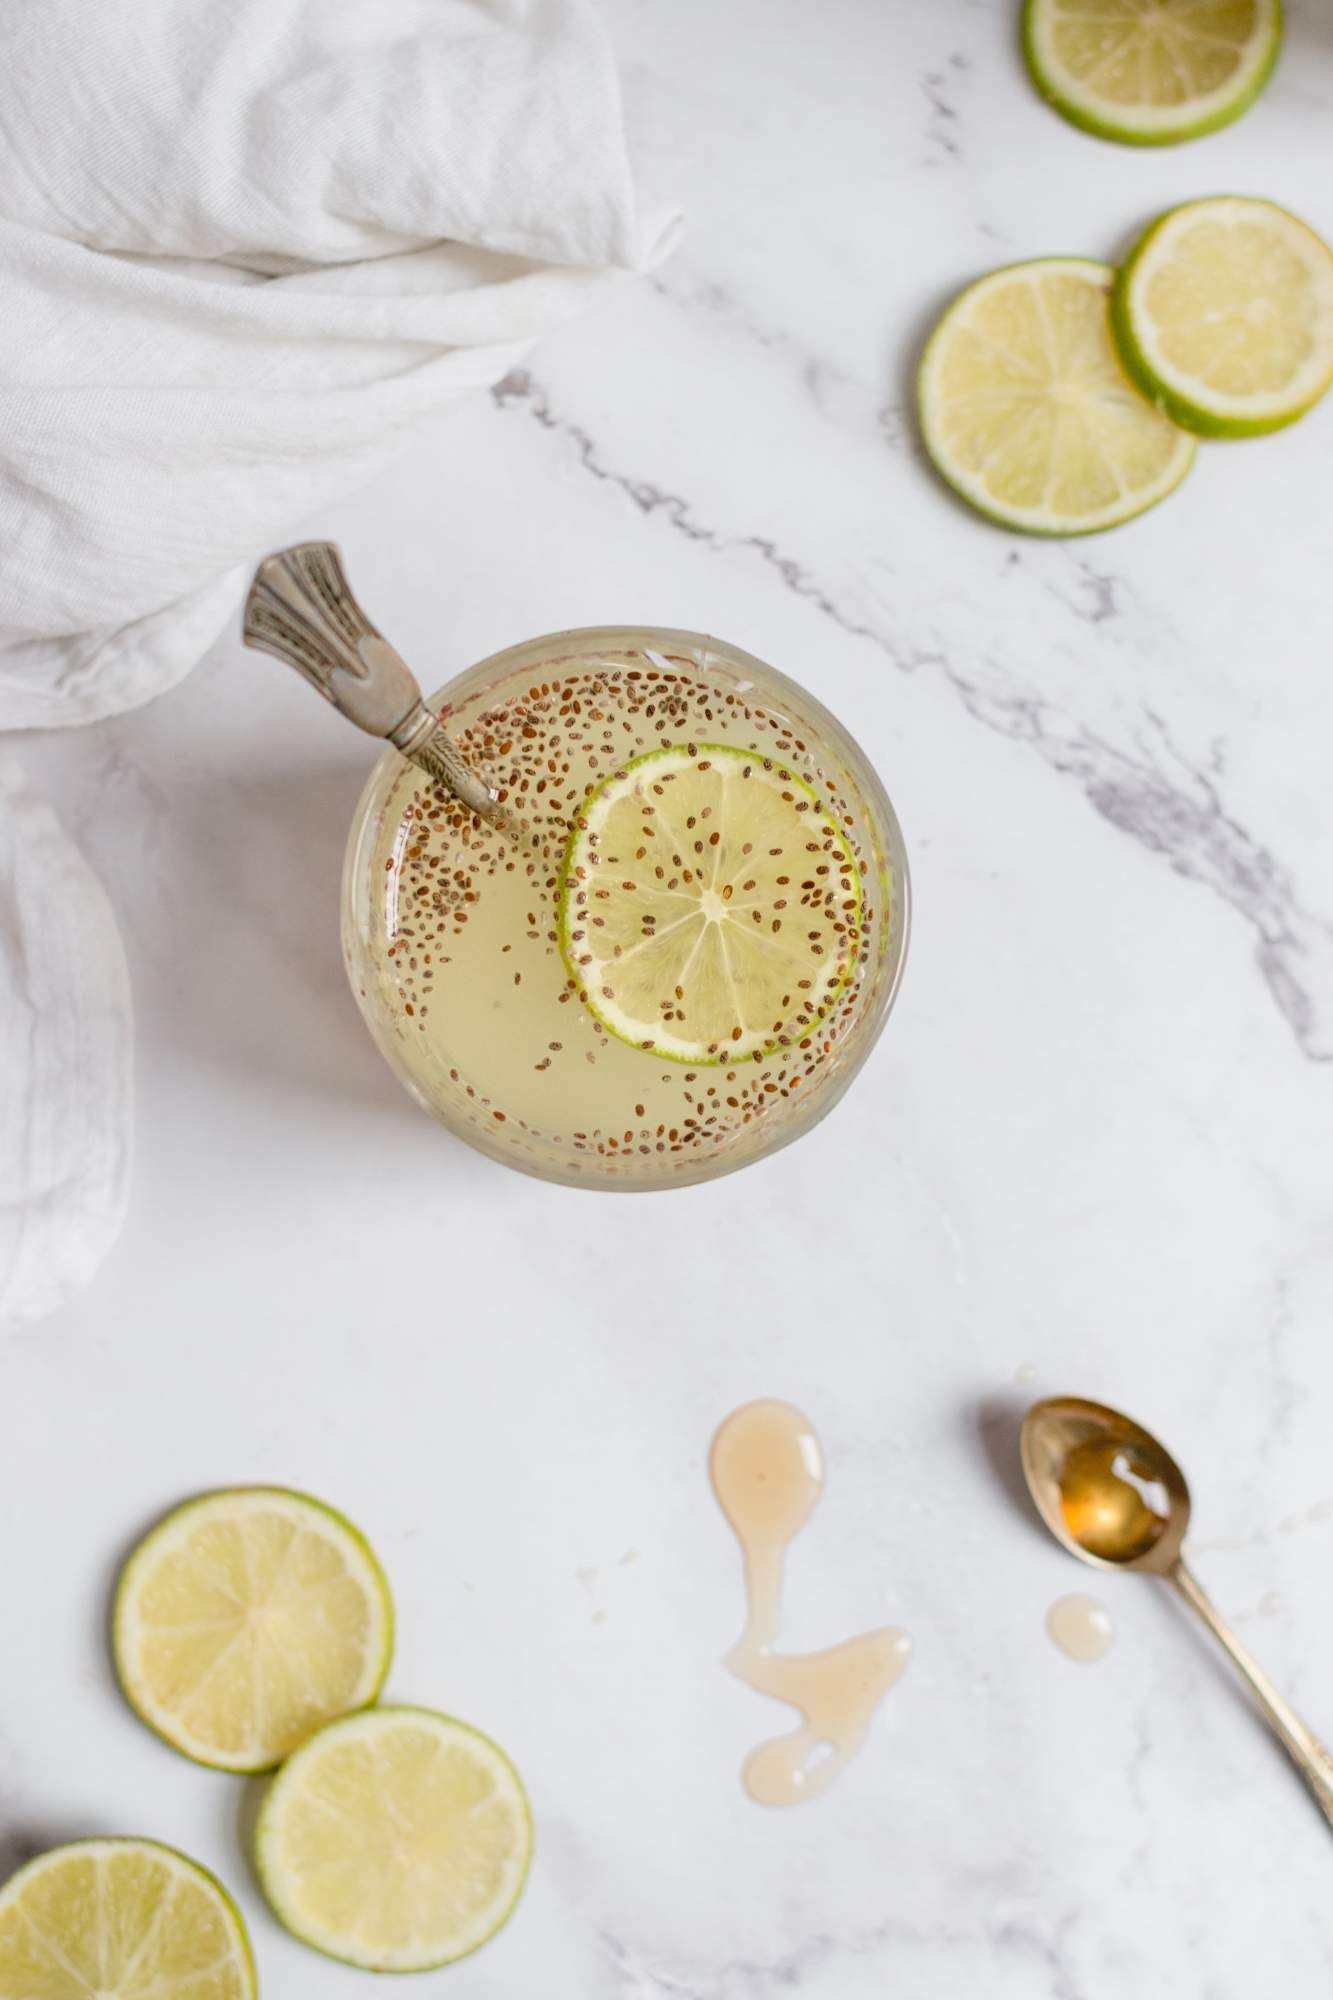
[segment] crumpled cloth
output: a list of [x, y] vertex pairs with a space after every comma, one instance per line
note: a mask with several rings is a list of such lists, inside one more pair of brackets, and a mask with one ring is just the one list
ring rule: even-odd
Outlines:
[[240, 591], [241, 571], [306, 514], [372, 476], [419, 426], [462, 391], [499, 380], [535, 340], [666, 251], [673, 221], [637, 219], [612, 59], [589, 0], [0, 0], [0, 728], [87, 722], [137, 704], [181, 677], [217, 633]]
[[93, 1274], [122, 1226], [128, 1190], [132, 1033], [129, 979], [119, 933], [104, 890], [50, 811], [15, 769], [0, 764], [0, 1326], [44, 1316]]
[[[677, 218], [637, 215], [612, 56], [589, 0], [0, 0], [0, 730], [94, 721], [142, 702], [183, 676], [234, 609], [253, 561], [322, 504], [369, 479], [458, 394], [500, 380], [540, 337], [667, 253]], [[122, 1117], [124, 1097], [107, 1070], [81, 1108], [30, 1037], [0, 1046], [0, 1187], [12, 1218], [23, 1195], [23, 1131], [69, 1129], [102, 1161], [129, 1145], [89, 1108]], [[86, 966], [72, 919], [32, 959], [17, 888], [30, 864], [15, 843], [44, 823], [10, 781], [0, 796], [6, 869], [0, 880], [0, 1018], [61, 1014]], [[44, 1171], [31, 1192], [53, 1225], [61, 1200], [59, 1178]], [[74, 1180], [68, 1183], [70, 1214], [92, 1212]], [[101, 1236], [116, 1202], [95, 1203]], [[84, 1042], [85, 1087], [97, 1037]]]

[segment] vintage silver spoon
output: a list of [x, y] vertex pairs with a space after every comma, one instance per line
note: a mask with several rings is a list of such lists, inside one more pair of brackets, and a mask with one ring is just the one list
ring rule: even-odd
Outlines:
[[462, 756], [437, 715], [426, 706], [417, 680], [401, 657], [366, 616], [349, 588], [337, 546], [327, 542], [310, 542], [276, 552], [259, 563], [246, 600], [243, 623], [244, 643], [290, 665], [357, 727], [388, 742], [492, 826], [511, 826], [514, 822], [495, 792]]
[[1193, 1609], [1242, 1674], [1268, 1723], [1286, 1749], [1329, 1822], [1333, 1826], [1333, 1758], [1301, 1720], [1227, 1626], [1186, 1565], [1181, 1551], [1191, 1512], [1189, 1489], [1177, 1463], [1152, 1435], [1124, 1415], [1104, 1405], [1078, 1398], [1056, 1397], [1034, 1404], [1023, 1421], [1020, 1444], [1022, 1463], [1030, 1493], [1047, 1527], [1066, 1549], [1093, 1566], [1141, 1571], [1164, 1577]]

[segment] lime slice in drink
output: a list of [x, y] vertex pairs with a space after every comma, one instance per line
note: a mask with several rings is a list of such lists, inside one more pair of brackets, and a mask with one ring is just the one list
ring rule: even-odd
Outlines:
[[1124, 360], [1142, 387], [1175, 421], [1206, 437], [1242, 437], [1270, 432], [1293, 422], [1319, 400], [1333, 381], [1333, 252], [1313, 231], [1286, 210], [1260, 199], [1224, 196], [1187, 203], [1166, 213], [1146, 232], [1118, 277], [1113, 302], [1113, 326]]
[[1256, 99], [1271, 74], [1279, 50], [1282, 28], [1280, 0], [1026, 0], [1023, 33], [1027, 64], [1038, 90], [1072, 123], [1102, 138], [1140, 146], [1168, 144], [1204, 135], [1238, 118]]
[[330, 1957], [374, 1971], [401, 1972], [430, 1969], [463, 1957], [494, 1935], [508, 1921], [522, 1888], [532, 1852], [531, 1817], [522, 1784], [506, 1756], [485, 1736], [452, 1718], [415, 1708], [386, 1707], [330, 1724], [291, 1758], [274, 1780], [259, 1814], [255, 1858], [262, 1886], [278, 1918], [296, 1938]]
[[727, 745], [692, 744], [649, 753], [618, 770], [590, 795], [577, 816], [562, 870], [560, 929], [562, 951], [580, 996], [609, 1033], [656, 1056], [701, 1065], [731, 1062], [803, 1041], [847, 982], [860, 947], [861, 883], [851, 847], [832, 810], [806, 782], [777, 760]]
[[392, 1605], [383, 1572], [365, 1541], [344, 1518], [310, 1497], [280, 1489], [253, 1488], [214, 1493], [184, 1504], [151, 1531], [125, 1565], [115, 1601], [113, 1644], [120, 1683], [133, 1708], [164, 1740], [198, 1762], [241, 1773], [271, 1769], [325, 1722], [374, 1701], [387, 1673], [392, 1645]]
[[1142, 397], [1124, 371], [1111, 334], [1107, 305], [1115, 273], [1106, 265], [1085, 259], [1051, 258], [1004, 267], [972, 284], [947, 310], [927, 343], [919, 374], [919, 405], [925, 445], [942, 476], [971, 504], [1000, 524], [1039, 534], [1075, 536], [1132, 520], [1175, 489], [1193, 462], [1196, 444]]
[[166, 2000], [167, 1996], [189, 1996], [189, 2000], [254, 2000], [259, 1987], [242, 1918], [229, 1896], [209, 1872], [170, 1848], [142, 1839], [95, 1839], [56, 1848], [25, 1865], [0, 1891], [0, 1993], [10, 2000]]

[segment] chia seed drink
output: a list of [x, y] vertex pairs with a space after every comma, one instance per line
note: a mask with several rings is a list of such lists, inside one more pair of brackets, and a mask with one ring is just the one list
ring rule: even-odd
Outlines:
[[409, 1091], [462, 1138], [511, 1166], [571, 1184], [639, 1190], [686, 1184], [729, 1171], [799, 1136], [837, 1100], [879, 1033], [898, 984], [908, 933], [908, 876], [900, 832], [888, 801], [858, 747], [811, 697], [757, 660], [709, 637], [677, 631], [601, 627], [535, 640], [476, 665], [435, 699], [459, 748], [519, 824], [490, 828], [395, 753], [380, 760], [361, 801], [346, 864], [344, 946], [353, 989], [380, 1048]]

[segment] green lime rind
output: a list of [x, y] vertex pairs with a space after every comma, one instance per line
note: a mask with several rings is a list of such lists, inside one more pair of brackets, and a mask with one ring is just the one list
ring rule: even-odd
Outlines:
[[216, 1897], [232, 1933], [246, 1990], [244, 2000], [258, 2000], [259, 1988], [257, 1965], [247, 1927], [235, 1898], [213, 1872], [192, 1857], [164, 1842], [144, 1836], [109, 1835], [91, 1837], [64, 1843], [32, 1858], [0, 1885], [0, 1916], [6, 1904], [17, 1896], [25, 1882], [62, 1857], [84, 1853], [91, 1855], [113, 1848], [134, 1848], [160, 1854], [199, 1879], [202, 1885]]
[[[778, 1037], [740, 1056], [678, 1053], [657, 1046], [645, 1047], [643, 1041], [626, 1034], [603, 1016], [590, 996], [574, 956], [570, 934], [571, 881], [575, 855], [586, 828], [586, 815], [590, 806], [609, 786], [622, 784], [627, 775], [655, 763], [679, 760], [684, 746], [675, 745], [648, 752], [624, 764], [591, 790], [575, 815], [561, 861], [558, 894], [558, 943], [573, 991], [608, 1036], [640, 1053], [690, 1068], [723, 1068], [766, 1059], [784, 1046]], [[770, 759], [787, 778], [806, 795], [833, 831], [854, 871], [858, 922], [865, 902], [861, 877], [850, 842], [812, 786], [786, 765]], [[823, 1004], [799, 1037], [801, 1043], [825, 1021], [852, 978], [856, 956], [852, 953], [837, 982], [828, 989]], [[701, 743], [694, 746], [699, 755], [720, 756], [749, 761], [766, 754], [725, 744]]]
[[281, 1872], [273, 1857], [275, 1805], [279, 1787], [287, 1783], [326, 1735], [364, 1718], [364, 1714], [340, 1717], [325, 1725], [287, 1759], [272, 1780], [257, 1817], [254, 1840], [254, 1867], [261, 1889], [277, 1921], [298, 1942], [333, 1962], [383, 1975], [407, 1976], [459, 1963], [490, 1943], [510, 1921], [529, 1878], [535, 1842], [534, 1820], [528, 1793], [513, 1761], [495, 1740], [468, 1722], [422, 1705], [393, 1703], [375, 1708], [376, 1717], [415, 1716], [446, 1725], [483, 1744], [510, 1776], [523, 1816], [527, 1848], [511, 1895], [485, 1934], [458, 1951], [411, 1966], [369, 1965], [366, 1960], [339, 1953], [305, 1933], [295, 1912], [285, 1903], [276, 1879]]
[[[951, 492], [974, 513], [994, 526], [1042, 540], [1078, 539], [1110, 531], [1139, 519], [1176, 492], [1194, 465], [1198, 448], [1190, 437], [1191, 450], [1184, 452], [1174, 478], [1148, 496], [1127, 503], [1124, 510], [1085, 524], [1047, 524], [999, 509], [976, 496], [953, 472], [948, 456], [936, 441], [930, 421], [928, 379], [936, 354], [955, 312], [978, 291], [993, 280], [1015, 272], [1043, 267], [1071, 266], [1098, 273], [1108, 286], [1108, 300], [1116, 277], [1115, 267], [1096, 259], [1068, 254], [1021, 259], [983, 274], [966, 285], [948, 302], [927, 340], [916, 371], [916, 390], [921, 438], [933, 469]], [[1115, 349], [1124, 363], [1117, 341]]]
[[362, 1531], [335, 1507], [302, 1490], [275, 1485], [257, 1484], [211, 1490], [182, 1502], [158, 1519], [127, 1558], [116, 1585], [111, 1618], [111, 1644], [116, 1677], [124, 1698], [138, 1719], [160, 1740], [198, 1766], [242, 1776], [261, 1776], [277, 1770], [285, 1760], [280, 1756], [258, 1764], [206, 1757], [175, 1738], [161, 1720], [148, 1712], [134, 1696], [126, 1654], [129, 1597], [140, 1570], [162, 1535], [185, 1517], [233, 1497], [274, 1498], [307, 1507], [331, 1523], [356, 1547], [366, 1566], [381, 1603], [384, 1626], [383, 1650], [370, 1691], [352, 1714], [375, 1705], [391, 1668], [396, 1632], [396, 1612], [388, 1580], [380, 1560]]
[[[1269, 435], [1291, 426], [1317, 405], [1333, 384], [1333, 364], [1316, 391], [1284, 410], [1261, 417], [1229, 416], [1188, 396], [1154, 370], [1145, 353], [1141, 334], [1136, 325], [1135, 282], [1160, 235], [1178, 216], [1207, 207], [1213, 201], [1250, 200], [1254, 197], [1216, 196], [1179, 204], [1160, 215], [1145, 231], [1116, 275], [1110, 303], [1111, 325], [1123, 366], [1145, 396], [1178, 426], [1202, 439], [1232, 441]], [[1273, 202], [1262, 202], [1319, 241], [1323, 241], [1302, 220]]]
[[1185, 116], [1179, 125], [1135, 126], [1097, 112], [1073, 99], [1045, 64], [1039, 45], [1040, 15], [1047, 10], [1048, 0], [1024, 0], [1021, 28], [1023, 54], [1029, 76], [1040, 96], [1071, 125], [1101, 140], [1138, 148], [1164, 147], [1203, 137], [1229, 126], [1249, 110], [1267, 86], [1281, 51], [1283, 32], [1282, 0], [1271, 0], [1272, 18], [1264, 50], [1254, 69], [1240, 80], [1232, 97], [1224, 99], [1205, 114], [1192, 118]]

